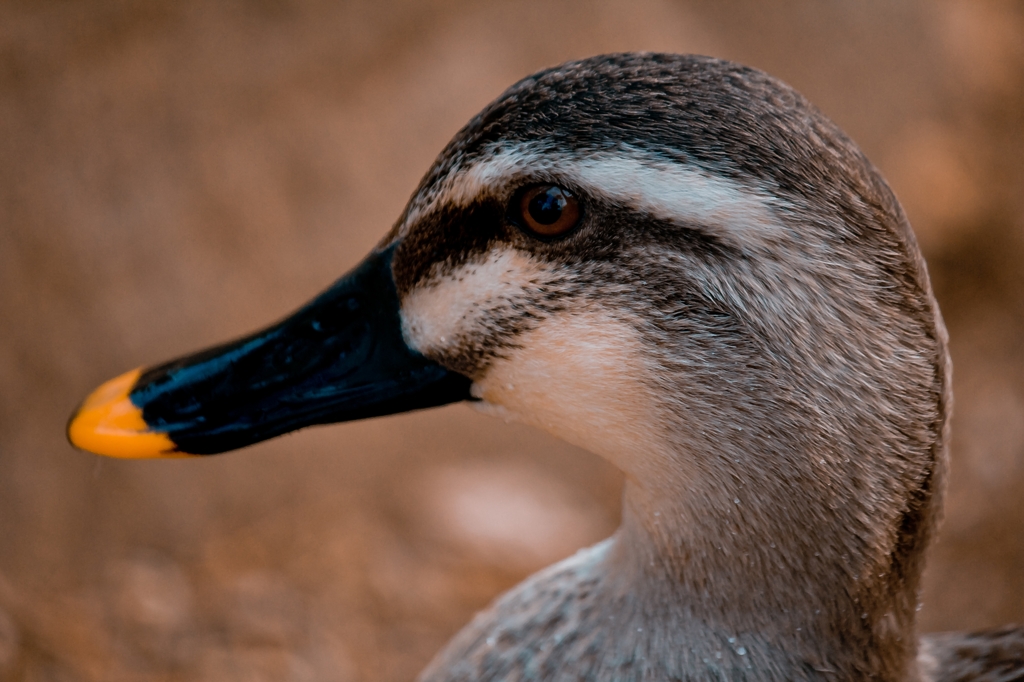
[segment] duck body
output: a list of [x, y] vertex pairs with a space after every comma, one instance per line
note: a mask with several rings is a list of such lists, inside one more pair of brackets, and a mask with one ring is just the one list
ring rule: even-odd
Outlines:
[[634, 585], [617, 581], [612, 563], [619, 538], [611, 538], [537, 574], [504, 595], [463, 629], [420, 676], [422, 682], [490, 680], [755, 680], [770, 679], [809, 680], [828, 679], [833, 672], [824, 661], [835, 656], [806, 642], [803, 649], [792, 646], [782, 648], [752, 629], [697, 618], [668, 584], [662, 595], [638, 595]]
[[937, 525], [947, 465], [950, 371], [945, 331], [911, 227], [882, 177], [844, 134], [791, 88], [758, 71], [707, 57], [622, 53], [573, 62], [528, 77], [505, 92], [458, 133], [425, 176], [396, 225], [362, 265], [289, 319], [245, 339], [113, 381], [90, 396], [69, 425], [73, 444], [114, 455], [207, 454], [245, 445], [306, 425], [366, 417], [468, 399], [483, 411], [532, 424], [605, 457], [626, 473], [622, 526], [612, 538], [530, 578], [477, 617], [424, 671], [421, 680], [936, 680], [953, 665], [945, 644], [929, 642], [919, 662], [915, 620], [923, 555]]

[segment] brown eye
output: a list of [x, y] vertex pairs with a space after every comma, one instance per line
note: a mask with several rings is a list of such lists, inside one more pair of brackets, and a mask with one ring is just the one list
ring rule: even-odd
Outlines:
[[552, 185], [543, 185], [528, 189], [522, 195], [519, 201], [519, 214], [522, 224], [532, 232], [547, 237], [560, 235], [569, 231], [578, 223], [580, 215], [579, 204], [575, 197], [563, 188]]

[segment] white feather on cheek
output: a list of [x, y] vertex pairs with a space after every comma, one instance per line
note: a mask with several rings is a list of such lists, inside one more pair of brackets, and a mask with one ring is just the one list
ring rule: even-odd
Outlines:
[[425, 354], [454, 347], [459, 339], [469, 334], [480, 333], [487, 313], [513, 300], [532, 295], [527, 290], [538, 286], [551, 278], [550, 267], [513, 248], [489, 251], [485, 260], [467, 263], [452, 272], [429, 280], [409, 293], [402, 302], [401, 310], [403, 333], [410, 346]]
[[639, 340], [632, 328], [596, 311], [559, 314], [547, 319], [537, 328], [517, 340], [520, 347], [493, 362], [484, 376], [472, 385], [472, 394], [484, 401], [477, 406], [483, 411], [539, 427], [558, 437], [604, 457], [630, 474], [637, 475], [644, 466], [641, 456], [663, 450], [662, 435], [651, 421], [654, 414], [650, 392], [639, 380], [644, 362]]
[[[500, 356], [491, 360], [471, 389], [482, 411], [535, 426], [604, 457], [631, 474], [639, 474], [637, 454], [665, 450], [661, 432], [652, 424], [654, 399], [642, 379], [646, 362], [639, 337], [631, 326], [580, 302], [564, 312], [552, 314], [539, 321], [537, 327], [514, 336], [514, 347], [503, 348]], [[527, 307], [543, 288], [566, 274], [555, 272], [555, 267], [514, 249], [492, 250], [484, 259], [462, 265], [415, 288], [402, 301], [401, 313], [404, 337], [411, 347], [429, 356], [457, 352], [461, 345], [488, 345], [495, 318], [514, 304]]]

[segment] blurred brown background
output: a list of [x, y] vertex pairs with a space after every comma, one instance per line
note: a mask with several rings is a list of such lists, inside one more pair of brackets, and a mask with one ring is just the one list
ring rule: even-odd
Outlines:
[[957, 407], [947, 522], [929, 563], [921, 622], [924, 630], [977, 627], [1024, 619], [1024, 14], [1021, 3], [982, 0], [602, 1], [316, 0], [0, 2], [0, 680], [408, 680], [477, 608], [525, 575], [610, 533], [617, 523], [620, 477], [599, 459], [531, 430], [490, 420], [463, 406], [308, 431], [232, 454], [199, 461], [113, 461], [73, 451], [63, 439], [64, 420], [89, 389], [117, 373], [241, 334], [284, 315], [355, 264], [389, 226], [436, 153], [466, 120], [513, 81], [540, 67], [600, 52], [639, 49], [705, 53], [750, 63], [793, 83], [850, 133], [889, 177], [917, 229], [951, 333]]

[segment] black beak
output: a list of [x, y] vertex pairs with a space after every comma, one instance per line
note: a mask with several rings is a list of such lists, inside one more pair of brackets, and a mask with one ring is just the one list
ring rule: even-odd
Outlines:
[[441, 405], [469, 399], [470, 380], [435, 363], [410, 348], [403, 339], [397, 293], [390, 267], [395, 245], [373, 254], [318, 297], [283, 321], [253, 335], [146, 370], [135, 370], [105, 383], [88, 397], [69, 422], [68, 437], [74, 446], [100, 454], [119, 457], [148, 457], [214, 454], [250, 445], [306, 426], [360, 419]]

